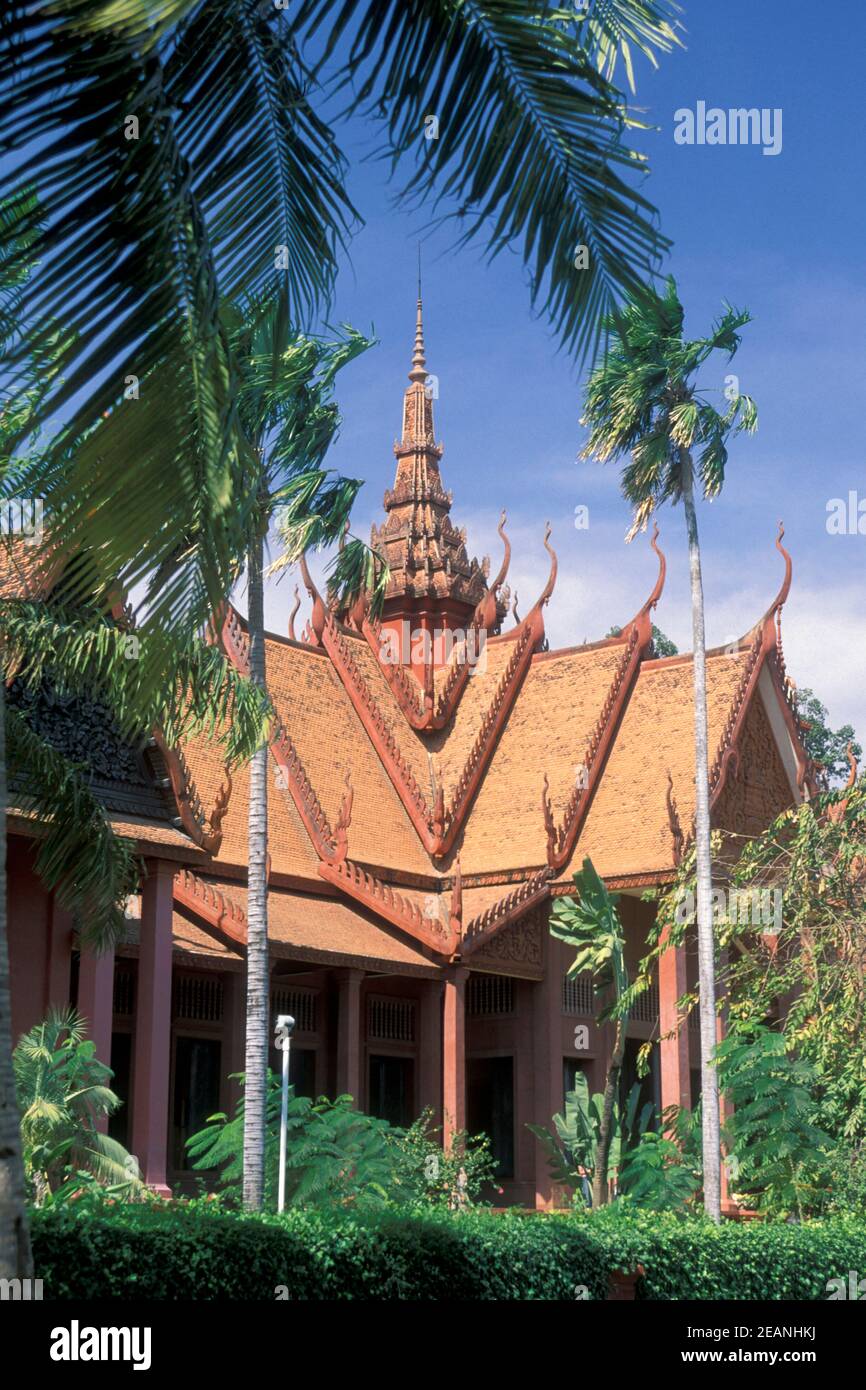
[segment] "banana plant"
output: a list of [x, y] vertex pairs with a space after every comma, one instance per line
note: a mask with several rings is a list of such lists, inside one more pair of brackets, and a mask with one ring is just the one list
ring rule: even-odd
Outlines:
[[[541, 1125], [529, 1124], [529, 1128], [544, 1148], [553, 1182], [581, 1191], [587, 1178], [594, 1181], [599, 1165], [600, 1145], [605, 1109], [605, 1093], [595, 1093], [590, 1096], [586, 1075], [577, 1073], [574, 1089], [566, 1093], [563, 1113], [555, 1115], [552, 1120], [556, 1135]], [[637, 1135], [643, 1135], [652, 1123], [654, 1107], [648, 1101], [639, 1110], [641, 1085], [636, 1082], [630, 1090], [623, 1106], [614, 1098], [610, 1136], [607, 1152], [605, 1179], [606, 1191], [620, 1166], [625, 1152]]]
[[610, 1155], [614, 1131], [614, 1113], [624, 1055], [629, 1015], [622, 1002], [629, 985], [625, 959], [623, 927], [617, 910], [618, 897], [609, 893], [588, 856], [580, 872], [575, 874], [576, 895], [555, 900], [550, 923], [551, 934], [576, 948], [575, 957], [568, 969], [569, 977], [588, 971], [592, 974], [596, 993], [608, 995], [609, 1001], [599, 1014], [600, 1019], [615, 1018], [615, 1035], [603, 1097], [598, 1140], [598, 1161], [594, 1166], [592, 1201], [597, 1208], [608, 1200], [608, 1171], [611, 1166]]

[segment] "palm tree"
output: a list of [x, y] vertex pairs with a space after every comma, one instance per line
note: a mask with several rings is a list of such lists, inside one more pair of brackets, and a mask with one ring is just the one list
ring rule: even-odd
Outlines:
[[752, 398], [735, 392], [723, 414], [698, 390], [694, 375], [716, 349], [732, 358], [740, 343], [739, 330], [750, 321], [750, 313], [727, 305], [706, 339], [688, 340], [683, 337], [683, 312], [673, 278], [668, 278], [663, 294], [648, 288], [608, 321], [609, 340], [606, 358], [593, 372], [586, 387], [584, 421], [591, 431], [583, 456], [604, 462], [629, 457], [620, 477], [623, 494], [633, 509], [632, 538], [661, 503], [682, 501], [686, 515], [692, 608], [696, 799], [695, 830], [701, 1055], [704, 1203], [710, 1217], [720, 1220], [720, 1146], [718, 1085], [712, 1057], [716, 1041], [715, 969], [712, 899], [704, 604], [695, 495], [696, 479], [705, 499], [717, 496], [724, 484], [728, 439], [741, 431], [754, 432], [758, 415]]
[[[249, 756], [269, 724], [269, 708], [261, 693], [242, 680], [221, 654], [177, 622], [169, 633], [158, 634], [158, 660], [164, 678], [156, 683], [143, 674], [146, 662], [129, 661], [126, 634], [106, 618], [98, 594], [71, 608], [61, 599], [38, 603], [11, 597], [8, 588], [3, 596], [0, 623], [0, 1277], [30, 1277], [32, 1264], [26, 1218], [24, 1174], [12, 1058], [10, 977], [6, 928], [5, 825], [8, 786], [14, 786], [17, 804], [34, 815], [42, 827], [34, 866], [45, 884], [77, 919], [86, 923], [86, 937], [96, 949], [115, 940], [123, 927], [125, 899], [137, 888], [138, 870], [129, 844], [115, 837], [81, 770], [31, 724], [25, 704], [7, 704], [7, 682], [13, 678], [21, 691], [38, 690], [45, 681], [105, 704], [121, 734], [134, 738], [158, 725], [171, 743], [202, 728], [218, 733], [230, 763]], [[56, 339], [27, 359], [21, 390], [0, 409], [0, 490], [5, 495], [38, 497], [44, 462], [35, 427], [39, 408], [57, 373]], [[0, 203], [0, 340], [6, 348], [21, 338], [21, 304], [30, 268], [23, 251], [32, 246], [40, 207], [30, 194]], [[55, 523], [47, 545], [30, 547], [25, 574], [37, 575], [40, 549], [54, 559], [63, 542], [62, 521]], [[2, 537], [4, 569], [14, 572], [19, 558], [13, 537]], [[69, 565], [69, 572], [94, 578], [93, 564]], [[15, 452], [16, 439], [31, 439], [31, 450]]]
[[[270, 724], [270, 708], [260, 692], [239, 676], [218, 650], [194, 638], [185, 645], [178, 633], [165, 684], [155, 698], [140, 684], [137, 662], [127, 659], [127, 635], [98, 614], [70, 613], [60, 605], [5, 598], [0, 621], [0, 699], [6, 707], [0, 720], [0, 814], [5, 828], [7, 782], [15, 791], [15, 804], [35, 817], [41, 827], [34, 867], [44, 883], [83, 926], [83, 937], [97, 950], [116, 942], [124, 926], [126, 900], [139, 886], [139, 867], [130, 843], [115, 836], [83, 772], [29, 722], [26, 701], [6, 703], [6, 684], [12, 677], [21, 691], [39, 690], [45, 681], [100, 703], [110, 713], [120, 734], [132, 738], [158, 725], [171, 743], [204, 729], [219, 737], [229, 765], [249, 756]], [[30, 1257], [25, 1214], [22, 1156], [12, 1064], [11, 999], [6, 927], [5, 834], [0, 834], [0, 1277], [29, 1277]]]
[[[307, 328], [329, 301], [340, 247], [357, 219], [344, 187], [345, 164], [332, 132], [312, 103], [331, 86], [352, 90], [350, 110], [379, 119], [394, 167], [407, 167], [409, 201], [442, 195], [460, 222], [460, 241], [483, 237], [492, 256], [517, 243], [530, 270], [532, 301], [547, 313], [564, 344], [580, 353], [596, 343], [600, 314], [642, 283], [667, 244], [654, 223], [654, 209], [634, 185], [646, 163], [623, 139], [636, 123], [611, 79], [620, 53], [630, 74], [633, 48], [654, 59], [677, 43], [672, 0], [616, 0], [567, 25], [545, 0], [305, 0], [284, 8], [249, 0], [167, 0], [157, 8], [146, 0], [80, 0], [72, 7], [11, 2], [0, 21], [0, 132], [12, 191], [35, 185], [44, 211], [30, 257], [40, 265], [21, 303], [31, 351], [42, 352], [63, 324], [56, 377], [41, 403], [36, 424], [65, 417], [66, 429], [50, 448], [43, 494], [77, 548], [91, 543], [105, 583], [146, 586], [154, 632], [170, 626], [181, 609], [206, 622], [230, 588], [237, 531], [247, 534], [256, 499], [245, 497], [236, 472], [232, 367], [218, 305], [262, 292], [276, 269], [284, 271], [292, 323]], [[24, 357], [12, 354], [7, 375], [13, 392]], [[437, 139], [426, 139], [428, 113], [438, 113]], [[303, 54], [315, 44], [320, 63], [313, 72]], [[575, 269], [577, 247], [586, 249], [586, 268]]]
[[[370, 345], [367, 339], [350, 329], [336, 342], [326, 343], [298, 333], [291, 325], [286, 287], [278, 285], [270, 295], [248, 303], [242, 314], [230, 306], [224, 311], [229, 345], [237, 375], [236, 414], [239, 431], [238, 452], [247, 465], [247, 487], [257, 500], [247, 551], [249, 670], [250, 681], [264, 693], [267, 687], [264, 623], [264, 547], [272, 519], [278, 513], [291, 560], [310, 544], [318, 545], [335, 539], [342, 531], [361, 483], [328, 473], [321, 464], [339, 424], [339, 415], [331, 396], [337, 371]], [[269, 1021], [269, 967], [267, 905], [268, 822], [267, 809], [268, 748], [264, 741], [254, 754], [250, 766], [248, 838], [247, 969], [243, 1188], [244, 1204], [256, 1210], [263, 1205]]]

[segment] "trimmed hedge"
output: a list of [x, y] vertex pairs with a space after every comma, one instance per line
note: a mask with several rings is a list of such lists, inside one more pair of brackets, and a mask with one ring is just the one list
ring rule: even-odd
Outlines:
[[579, 1223], [591, 1227], [593, 1238], [605, 1249], [607, 1258], [632, 1267], [639, 1262], [646, 1272], [637, 1287], [637, 1298], [659, 1300], [828, 1300], [827, 1281], [842, 1277], [847, 1283], [849, 1271], [860, 1271], [859, 1278], [866, 1278], [866, 1219], [850, 1217], [801, 1224], [755, 1221], [723, 1221], [719, 1227], [702, 1219], [680, 1220], [676, 1216], [634, 1211], [625, 1216], [610, 1208]]
[[651, 1299], [767, 1299], [826, 1300], [828, 1280], [856, 1271], [866, 1277], [866, 1222], [848, 1218], [822, 1224], [724, 1223], [720, 1229], [700, 1219], [682, 1220], [650, 1213], [551, 1214], [486, 1212], [369, 1215], [296, 1210], [281, 1217], [234, 1214], [168, 1202], [163, 1206], [121, 1206], [105, 1211], [77, 1211], [70, 1207], [32, 1213], [35, 1270], [49, 1299], [274, 1300], [279, 1285], [295, 1300], [574, 1300], [584, 1286], [590, 1299], [606, 1298], [609, 1271], [641, 1264], [645, 1271], [636, 1296]]
[[291, 1299], [523, 1300], [528, 1299], [574, 1299], [576, 1285], [585, 1285], [593, 1299], [607, 1296], [607, 1265], [604, 1252], [576, 1222], [487, 1213], [364, 1216], [341, 1212], [337, 1217], [302, 1208], [279, 1217], [230, 1214], [168, 1204], [164, 1207], [118, 1206], [111, 1214], [76, 1212], [71, 1208], [32, 1213], [34, 1264], [48, 1299], [275, 1299], [277, 1286], [286, 1286]]

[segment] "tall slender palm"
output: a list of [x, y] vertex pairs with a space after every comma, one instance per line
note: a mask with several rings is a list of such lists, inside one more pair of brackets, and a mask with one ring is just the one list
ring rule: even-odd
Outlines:
[[[264, 692], [267, 686], [264, 628], [264, 550], [270, 523], [279, 510], [291, 555], [307, 546], [335, 539], [342, 531], [360, 483], [328, 473], [321, 464], [340, 422], [332, 394], [336, 371], [369, 346], [368, 340], [349, 329], [337, 342], [324, 343], [293, 330], [285, 284], [277, 285], [270, 295], [248, 302], [242, 314], [230, 306], [223, 312], [237, 378], [236, 403], [240, 452], [247, 470], [247, 485], [258, 501], [251, 523], [247, 561], [250, 680]], [[245, 1205], [256, 1210], [263, 1202], [269, 1007], [269, 969], [267, 899], [268, 818], [268, 753], [265, 741], [253, 756], [250, 766], [248, 838], [248, 913], [243, 1194]]]
[[[3, 584], [0, 605], [0, 1277], [28, 1277], [31, 1261], [24, 1202], [23, 1172], [12, 1058], [10, 978], [6, 929], [5, 826], [7, 791], [13, 787], [16, 803], [41, 823], [34, 869], [63, 905], [85, 925], [88, 938], [96, 948], [114, 941], [124, 925], [124, 901], [137, 886], [138, 872], [131, 846], [115, 837], [82, 772], [31, 723], [26, 700], [7, 703], [7, 683], [14, 677], [16, 690], [36, 692], [49, 680], [57, 687], [99, 701], [111, 715], [120, 734], [134, 739], [157, 724], [171, 741], [202, 728], [219, 726], [229, 762], [250, 755], [268, 722], [268, 703], [231, 668], [220, 653], [177, 624], [161, 647], [164, 680], [155, 684], [143, 677], [140, 663], [131, 659], [126, 634], [104, 616], [102, 605], [94, 599], [70, 609], [59, 597], [42, 604], [17, 597], [16, 575], [30, 582], [37, 580], [42, 553], [56, 556], [63, 543], [62, 529], [56, 523], [40, 547], [9, 536], [0, 537]], [[0, 496], [37, 496], [43, 458], [35, 438], [29, 452], [15, 452], [15, 439], [33, 437], [39, 406], [57, 371], [56, 345], [49, 342], [44, 353], [31, 353], [19, 392], [0, 408]], [[22, 251], [32, 245], [39, 208], [30, 194], [0, 203], [0, 341], [5, 349], [21, 336], [20, 306], [31, 267]]]
[[732, 357], [740, 344], [739, 330], [751, 319], [748, 311], [727, 307], [705, 339], [687, 340], [683, 335], [683, 312], [673, 278], [668, 278], [663, 294], [649, 288], [608, 321], [608, 354], [591, 375], [585, 393], [584, 421], [591, 432], [583, 456], [604, 462], [629, 457], [620, 477], [623, 494], [635, 511], [629, 540], [663, 502], [683, 502], [687, 528], [692, 610], [696, 811], [695, 825], [702, 1099], [704, 1202], [709, 1216], [719, 1221], [721, 1169], [718, 1084], [712, 1057], [716, 1042], [715, 949], [713, 928], [704, 603], [695, 492], [697, 484], [706, 499], [718, 495], [724, 484], [728, 439], [743, 430], [754, 432], [758, 415], [752, 398], [730, 389], [728, 408], [722, 414], [698, 388], [694, 376], [716, 349]]

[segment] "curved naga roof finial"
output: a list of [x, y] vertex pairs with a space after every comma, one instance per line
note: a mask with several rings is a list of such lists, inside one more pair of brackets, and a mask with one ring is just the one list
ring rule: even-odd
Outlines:
[[295, 601], [289, 616], [288, 623], [288, 635], [291, 640], [296, 640], [295, 625], [295, 619], [300, 607], [300, 601], [299, 587], [296, 585], [294, 589]]
[[678, 867], [682, 861], [684, 842], [684, 837], [679, 818], [678, 810], [673, 791], [673, 779], [670, 769], [667, 770], [667, 780], [666, 804], [669, 826], [671, 834], [674, 866]]
[[767, 616], [778, 612], [787, 600], [790, 591], [792, 576], [792, 559], [788, 551], [781, 545], [785, 534], [784, 524], [780, 519], [778, 535], [775, 544], [777, 549], [785, 560], [785, 573], [782, 585], [776, 598], [768, 611]]
[[841, 800], [828, 808], [827, 813], [830, 820], [838, 823], [842, 821], [847, 809], [850, 793], [856, 784], [858, 771], [858, 765], [856, 757], [854, 756], [852, 743], [848, 741], [846, 752], [849, 765], [849, 775]]
[[659, 527], [656, 520], [651, 540], [651, 546], [659, 561], [659, 571], [656, 583], [652, 592], [640, 612], [649, 613], [657, 606], [664, 588], [666, 573], [666, 558], [657, 543], [659, 534]]
[[326, 621], [326, 609], [321, 596], [311, 576], [307, 562], [306, 552], [303, 552], [300, 558], [300, 566], [302, 578], [308, 593], [313, 602], [313, 606], [310, 626], [318, 644], [321, 645]]
[[747, 645], [761, 634], [764, 649], [768, 650], [775, 645], [781, 652], [781, 610], [789, 595], [792, 577], [792, 558], [781, 542], [785, 534], [784, 523], [780, 519], [778, 535], [775, 542], [776, 548], [785, 560], [785, 571], [782, 584], [776, 596], [762, 617], [740, 641], [739, 646]]
[[657, 543], [659, 532], [658, 523], [655, 521], [653, 533], [650, 540], [651, 546], [658, 559], [659, 569], [655, 585], [648, 598], [632, 620], [621, 628], [621, 638], [627, 638], [636, 628], [641, 647], [645, 647], [652, 641], [652, 626], [650, 615], [658, 603], [663, 591], [666, 575], [666, 558]]
[[550, 545], [549, 540], [552, 533], [551, 523], [547, 521], [544, 539], [544, 546], [551, 558], [551, 562], [548, 580], [534, 607], [540, 609], [549, 602], [555, 586], [558, 570], [558, 561], [556, 553]]
[[511, 543], [504, 530], [507, 518], [506, 512], [503, 508], [497, 530], [504, 546], [504, 556], [496, 577], [488, 586], [486, 592], [475, 608], [474, 620], [481, 628], [490, 629], [497, 621], [497, 596], [507, 575], [511, 556]]
[[549, 781], [546, 771], [543, 778], [543, 788], [541, 801], [546, 837], [546, 849], [548, 866], [553, 869], [556, 865], [556, 854], [558, 843], [557, 829], [554, 818], [549, 792]]
[[497, 576], [489, 587], [495, 593], [500, 589], [506, 577], [510, 563], [511, 553], [511, 543], [505, 532], [505, 526], [507, 519], [507, 513], [503, 508], [497, 529], [504, 546], [504, 556]]
[[336, 862], [346, 862], [348, 848], [347, 833], [351, 824], [354, 793], [351, 778], [351, 771], [346, 771], [345, 784], [346, 789], [342, 797], [338, 815], [334, 828], [335, 858]]
[[849, 741], [846, 751], [849, 764], [849, 777], [846, 786], [846, 790], [850, 790], [856, 783], [858, 772], [858, 763], [853, 751], [853, 744]]

